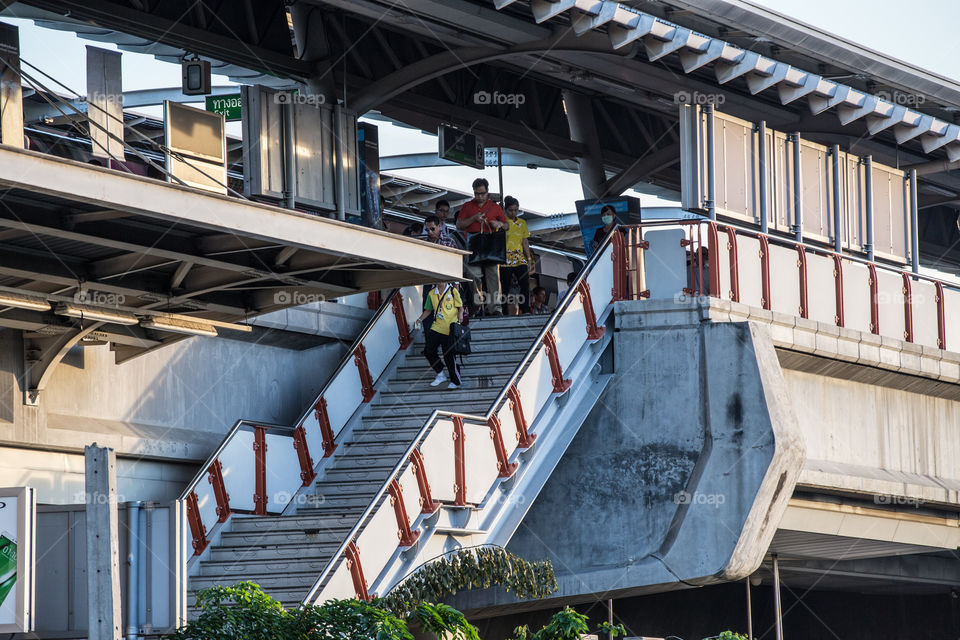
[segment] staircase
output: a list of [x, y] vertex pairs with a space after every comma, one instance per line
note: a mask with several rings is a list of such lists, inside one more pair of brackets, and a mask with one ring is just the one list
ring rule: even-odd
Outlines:
[[[196, 591], [215, 585], [231, 585], [242, 580], [252, 580], [287, 607], [301, 603], [357, 521], [393, 471], [434, 410], [439, 409], [457, 413], [482, 415], [487, 412], [545, 326], [549, 316], [521, 316], [478, 320], [471, 323], [473, 353], [462, 360], [463, 388], [448, 391], [445, 384], [434, 388], [429, 385], [435, 375], [423, 356], [423, 334], [418, 334], [412, 347], [399, 356], [397, 365], [377, 387], [377, 393], [356, 426], [339, 440], [337, 452], [320, 467], [317, 479], [297, 496], [296, 507], [289, 507], [284, 516], [232, 516], [189, 577], [190, 604]], [[416, 496], [407, 495], [408, 510], [416, 506]]]

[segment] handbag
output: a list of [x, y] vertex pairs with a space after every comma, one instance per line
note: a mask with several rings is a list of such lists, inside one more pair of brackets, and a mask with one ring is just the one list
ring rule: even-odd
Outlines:
[[459, 323], [454, 323], [450, 325], [449, 343], [449, 347], [454, 355], [468, 355], [471, 353], [470, 340], [470, 328]]
[[484, 233], [484, 232], [471, 234], [468, 240], [468, 248], [472, 254], [468, 257], [468, 264], [506, 264], [506, 230], [501, 229], [496, 231]]

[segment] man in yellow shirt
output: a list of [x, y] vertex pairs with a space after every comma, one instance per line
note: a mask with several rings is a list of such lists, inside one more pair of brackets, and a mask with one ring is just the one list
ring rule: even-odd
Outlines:
[[[458, 389], [461, 385], [460, 373], [456, 365], [455, 356], [449, 342], [450, 328], [451, 324], [463, 321], [463, 304], [458, 290], [452, 283], [438, 283], [429, 293], [425, 302], [425, 309], [415, 323], [414, 328], [419, 330], [423, 321], [433, 314], [432, 324], [425, 332], [425, 342], [424, 355], [437, 375], [430, 385], [435, 387], [449, 380], [448, 389]], [[449, 372], [449, 378], [444, 372], [444, 362]]]
[[529, 291], [530, 276], [535, 272], [535, 263], [529, 245], [528, 239], [530, 235], [526, 222], [518, 217], [519, 211], [519, 203], [517, 199], [508, 195], [504, 200], [506, 218], [508, 226], [506, 232], [506, 264], [500, 267], [501, 292], [510, 292], [511, 282], [515, 279], [519, 288], [519, 299], [515, 302], [522, 314], [528, 313], [530, 308]]

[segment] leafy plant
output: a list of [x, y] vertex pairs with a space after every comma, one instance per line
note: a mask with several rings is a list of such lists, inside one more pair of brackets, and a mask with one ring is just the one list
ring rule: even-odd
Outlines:
[[[548, 623], [537, 632], [531, 633], [527, 625], [517, 627], [514, 632], [514, 640], [580, 640], [581, 636], [590, 633], [590, 629], [587, 616], [579, 613], [570, 607], [567, 607], [553, 615]], [[623, 625], [611, 625], [605, 620], [594, 633], [605, 634], [610, 638], [627, 635]]]
[[421, 603], [413, 612], [409, 618], [411, 622], [417, 623], [422, 630], [433, 634], [438, 638], [443, 638], [447, 640], [480, 640], [476, 628], [468, 622], [463, 614], [456, 609], [444, 604]]
[[748, 636], [741, 634], [728, 630], [727, 630], [720, 633], [716, 638], [718, 640], [748, 640]]
[[541, 599], [551, 594], [558, 588], [553, 568], [549, 560], [532, 563], [510, 553], [500, 547], [481, 547], [461, 550], [424, 565], [378, 601], [379, 605], [399, 616], [404, 616], [415, 610], [421, 603], [439, 601], [462, 590], [498, 585], [522, 599]]

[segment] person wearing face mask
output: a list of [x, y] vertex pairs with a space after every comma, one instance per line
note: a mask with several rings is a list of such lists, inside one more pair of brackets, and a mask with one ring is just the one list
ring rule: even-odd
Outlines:
[[591, 253], [597, 249], [611, 232], [614, 228], [616, 223], [616, 213], [614, 207], [608, 204], [601, 209], [601, 220], [604, 225], [596, 230], [593, 239], [591, 249]]

